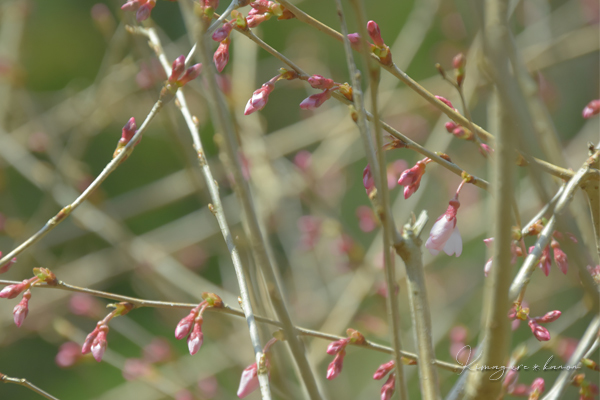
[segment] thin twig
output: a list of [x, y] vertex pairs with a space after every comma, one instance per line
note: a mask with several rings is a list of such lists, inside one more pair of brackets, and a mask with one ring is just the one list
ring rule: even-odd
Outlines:
[[45, 398], [52, 400], [60, 400], [45, 391], [34, 385], [26, 379], [22, 378], [16, 378], [10, 377], [0, 373], [0, 381], [4, 383], [11, 383], [23, 386], [40, 395]]
[[[142, 299], [88, 288], [80, 287], [59, 281], [57, 285], [53, 286], [43, 283], [36, 283], [31, 287], [43, 289], [55, 289], [87, 294], [93, 296], [120, 302], [127, 302], [133, 304], [135, 309], [144, 307], [153, 308], [176, 309], [188, 310], [192, 309], [198, 305], [197, 303], [190, 303], [172, 302]], [[318, 331], [301, 327], [293, 327], [297, 332], [304, 336], [314, 337], [332, 341], [337, 341], [346, 337]], [[349, 343], [351, 345], [392, 355], [395, 351], [390, 347], [381, 345], [368, 340], [363, 344]], [[245, 317], [244, 313], [226, 304], [221, 308], [208, 308], [205, 312], [216, 312], [241, 317]], [[459, 372], [463, 370], [463, 366], [435, 359], [432, 363], [440, 368], [453, 372]], [[284, 325], [280, 322], [263, 316], [255, 315], [256, 321], [281, 328]], [[418, 356], [414, 353], [405, 351], [401, 351], [401, 356], [418, 362]], [[22, 283], [20, 281], [4, 280], [0, 280], [0, 285], [10, 285]]]
[[105, 167], [102, 171], [86, 189], [83, 193], [79, 196], [70, 204], [66, 206], [45, 224], [41, 229], [12, 251], [4, 256], [0, 261], [0, 268], [9, 262], [25, 250], [36, 243], [52, 230], [92, 194], [101, 184], [121, 163], [127, 157], [131, 154], [135, 146], [140, 139], [150, 122], [162, 108], [163, 102], [159, 99], [154, 105], [150, 112], [146, 117], [143, 123], [132, 138], [117, 156], [112, 159]]

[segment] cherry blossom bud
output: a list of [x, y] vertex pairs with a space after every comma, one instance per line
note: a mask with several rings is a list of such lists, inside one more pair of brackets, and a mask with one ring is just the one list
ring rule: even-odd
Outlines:
[[451, 102], [445, 98], [441, 96], [435, 95], [435, 98], [439, 100], [445, 104], [449, 107], [453, 109], [455, 109], [454, 108]]
[[485, 156], [492, 155], [494, 151], [490, 146], [484, 143], [481, 143], [479, 149], [481, 153]]
[[82, 346], [81, 351], [82, 354], [86, 354], [90, 352], [91, 350], [92, 345], [97, 336], [99, 332], [99, 330], [98, 326], [89, 334], [88, 334]]
[[340, 374], [342, 370], [343, 362], [344, 358], [346, 354], [345, 350], [342, 349], [335, 357], [333, 361], [330, 363], [328, 368], [326, 377], [328, 380], [332, 380]]
[[561, 315], [561, 311], [557, 310], [555, 310], [545, 314], [544, 316], [535, 318], [535, 320], [539, 323], [548, 323], [556, 321]]
[[175, 332], [175, 336], [177, 340], [181, 340], [191, 332], [192, 326], [197, 315], [193, 309], [189, 315], [180, 320], [176, 327]]
[[367, 30], [370, 37], [374, 44], [378, 47], [383, 47], [385, 44], [381, 36], [380, 28], [379, 28], [378, 24], [371, 20], [367, 22]]
[[411, 168], [404, 171], [398, 180], [398, 184], [404, 186], [404, 196], [406, 200], [414, 193], [418, 190], [422, 176], [425, 173], [426, 163], [422, 161], [418, 161], [416, 165]]
[[537, 340], [542, 341], [546, 341], [550, 340], [550, 336], [549, 331], [545, 328], [539, 325], [536, 321], [532, 319], [528, 323], [533, 333]]
[[93, 356], [97, 362], [101, 361], [107, 346], [107, 338], [106, 338], [108, 330], [109, 329], [107, 325], [101, 325], [98, 329], [98, 333], [93, 342], [91, 347], [91, 351]]
[[382, 379], [384, 377], [391, 371], [395, 368], [395, 361], [393, 360], [379, 366], [373, 376], [373, 379], [378, 380]]
[[124, 145], [126, 145], [132, 138], [135, 134], [137, 130], [136, 122], [134, 117], [131, 117], [122, 129], [122, 136], [120, 140], [119, 139], [119, 144]]
[[229, 52], [230, 40], [231, 39], [227, 38], [221, 42], [218, 47], [213, 56], [213, 60], [216, 67], [219, 72], [222, 72], [229, 60]]
[[432, 228], [430, 234], [425, 246], [429, 250], [432, 255], [437, 255], [442, 250], [449, 255], [456, 254], [457, 258], [462, 252], [462, 240], [459, 232], [456, 226], [456, 213], [461, 203], [456, 199], [454, 199], [449, 202], [449, 206], [445, 213], [437, 219]]
[[308, 78], [308, 82], [311, 86], [312, 87], [316, 89], [323, 89], [323, 90], [332, 88], [334, 86], [334, 82], [332, 79], [324, 78], [323, 76], [319, 75], [314, 75]]
[[[0, 268], [0, 274], [2, 274], [6, 272], [11, 268], [13, 264], [17, 262], [17, 259], [15, 258], [11, 259], [13, 260], [8, 261], [5, 265]], [[0, 257], [2, 256], [2, 252], [0, 252]]]
[[270, 19], [272, 15], [273, 14], [267, 13], [263, 14], [260, 14], [248, 15], [247, 19], [247, 23], [249, 28], [253, 28], [266, 21]]
[[588, 119], [595, 115], [599, 114], [600, 112], [600, 99], [596, 99], [598, 100], [593, 100], [589, 103], [586, 106], [583, 110], [582, 114], [584, 119]]
[[190, 82], [198, 77], [201, 71], [202, 65], [203, 64], [199, 63], [188, 68], [181, 78], [178, 82], [178, 86], [183, 86]]
[[294, 163], [298, 169], [299, 169], [303, 172], [307, 172], [310, 167], [312, 158], [312, 154], [308, 151], [304, 150], [297, 152], [294, 158]]
[[[549, 274], [551, 265], [550, 254], [550, 248], [551, 247], [547, 246], [543, 249], [542, 254], [539, 263], [540, 270], [541, 268], [543, 272], [547, 277]], [[533, 250], [535, 246], [531, 246], [529, 249], [530, 254]]]
[[139, 9], [139, 1], [141, 0], [129, 0], [120, 8], [124, 11], [132, 11], [137, 9], [138, 7]]
[[232, 24], [229, 23], [225, 23], [213, 33], [212, 38], [215, 41], [220, 42], [228, 38], [233, 28]]
[[274, 85], [271, 83], [264, 83], [262, 87], [253, 92], [252, 98], [248, 101], [243, 115], [248, 115], [253, 113], [264, 108], [268, 100], [268, 96], [274, 89]]
[[252, 2], [251, 1], [250, 6], [254, 9], [250, 12], [256, 11], [254, 12], [262, 14], [268, 12], [269, 12], [270, 2], [267, 0], [257, 0]]
[[463, 53], [458, 53], [453, 59], [453, 65], [455, 72], [455, 77], [458, 85], [461, 86], [463, 82], [465, 77], [465, 73], [466, 59]]
[[175, 59], [172, 65], [172, 68], [171, 73], [168, 79], [169, 84], [170, 83], [175, 83], [179, 78], [181, 76], [185, 69], [185, 57], [186, 56], [182, 55]]
[[390, 400], [395, 392], [395, 388], [396, 378], [395, 374], [390, 374], [386, 382], [382, 387], [381, 392], [381, 400]]
[[349, 337], [344, 339], [341, 339], [337, 341], [332, 342], [328, 347], [326, 352], [330, 355], [335, 355], [339, 353], [340, 351], [344, 350], [350, 341]]
[[19, 327], [21, 326], [28, 313], [28, 302], [31, 297], [31, 290], [27, 290], [23, 295], [22, 300], [14, 307], [13, 312], [14, 321], [16, 326]]
[[321, 93], [312, 95], [305, 99], [300, 103], [300, 108], [307, 110], [313, 110], [319, 107], [327, 100], [331, 98], [332, 92], [331, 90], [326, 90]]
[[153, 0], [149, 0], [143, 4], [139, 7], [139, 8], [136, 13], [136, 20], [139, 22], [143, 21], [149, 18], [152, 10], [155, 6], [157, 1]]
[[459, 127], [459, 125], [452, 121], [448, 121], [450, 122], [446, 122], [445, 127], [446, 129], [449, 133], [453, 133], [454, 130]]
[[188, 348], [191, 356], [192, 355], [196, 354], [200, 348], [203, 342], [203, 334], [201, 329], [202, 323], [202, 318], [200, 317], [198, 321], [194, 325], [191, 333], [188, 338]]
[[357, 33], [350, 33], [352, 34], [348, 34], [347, 36], [352, 46], [358, 46], [360, 42], [360, 35]]
[[66, 368], [71, 366], [77, 362], [81, 357], [81, 353], [80, 348], [78, 343], [72, 342], [66, 342], [60, 346], [59, 350], [55, 358], [55, 362], [58, 366], [62, 368]]
[[530, 387], [529, 398], [528, 400], [538, 400], [541, 394], [544, 392], [545, 388], [545, 383], [543, 378], [536, 378]]
[[367, 193], [369, 197], [375, 192], [375, 186], [374, 179], [371, 173], [369, 164], [367, 164], [367, 165], [363, 171], [363, 184]]
[[556, 263], [559, 268], [563, 273], [564, 274], [566, 274], [568, 269], [568, 260], [566, 255], [559, 246], [555, 247], [553, 245], [553, 251], [554, 259]]
[[517, 241], [512, 241], [511, 244], [511, 252], [512, 256], [511, 260], [511, 264], [515, 264], [517, 260], [517, 258], [523, 256], [521, 247], [519, 247]]
[[258, 377], [257, 364], [255, 363], [245, 369], [242, 373], [238, 390], [237, 395], [239, 398], [243, 398], [252, 392], [259, 388], [259, 382]]
[[24, 280], [18, 284], [9, 285], [3, 288], [0, 292], [0, 298], [11, 299], [17, 297], [21, 293], [26, 290], [31, 286], [30, 280]]

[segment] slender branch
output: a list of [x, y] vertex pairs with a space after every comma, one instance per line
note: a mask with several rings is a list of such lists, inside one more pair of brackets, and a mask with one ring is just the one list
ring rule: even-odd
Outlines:
[[[485, 283], [481, 327], [481, 337], [485, 338], [480, 345], [481, 353], [480, 366], [507, 366], [507, 355], [510, 344], [509, 321], [506, 316], [509, 305], [508, 294], [512, 272], [510, 267], [511, 255], [511, 201], [514, 197], [514, 180], [515, 164], [513, 160], [515, 145], [515, 132], [516, 128], [511, 119], [511, 114], [504, 97], [500, 96], [498, 108], [499, 118], [499, 131], [497, 136], [494, 162], [494, 188], [493, 192], [494, 204], [493, 210], [494, 216], [493, 234], [494, 240], [494, 248], [492, 269]], [[510, 78], [502, 40], [503, 35], [507, 35], [507, 2], [502, 0], [488, 0], [486, 3], [484, 48], [496, 87], [502, 85]], [[502, 381], [490, 379], [491, 373], [470, 374], [467, 380], [465, 400], [497, 398], [502, 389]]]
[[[44, 283], [36, 283], [31, 287], [43, 289], [56, 289], [87, 294], [93, 296], [121, 302], [127, 302], [133, 304], [135, 308], [147, 307], [152, 308], [177, 309], [188, 310], [192, 309], [198, 305], [197, 303], [191, 303], [171, 302], [143, 299], [87, 288], [72, 285], [59, 281], [57, 285], [51, 286]], [[293, 327], [297, 332], [304, 336], [314, 337], [332, 341], [337, 341], [346, 337], [318, 331], [301, 327]], [[395, 351], [390, 347], [378, 344], [368, 340], [363, 344], [349, 343], [352, 345], [366, 349], [392, 355]], [[226, 304], [221, 308], [207, 308], [205, 312], [215, 312], [240, 317], [245, 317], [244, 312], [237, 310]], [[459, 372], [463, 370], [463, 366], [435, 359], [432, 363], [440, 368], [453, 372]], [[282, 328], [283, 324], [278, 321], [255, 314], [255, 321]], [[418, 356], [414, 353], [405, 351], [401, 351], [401, 356], [418, 362]], [[4, 280], [0, 280], [0, 285], [9, 285], [21, 283], [20, 281]]]
[[419, 235], [428, 218], [424, 210], [417, 221], [413, 224], [409, 223], [405, 225], [402, 236], [404, 241], [395, 244], [396, 251], [403, 260], [405, 265], [410, 306], [413, 325], [413, 332], [418, 351], [418, 355], [422, 362], [418, 364], [419, 368], [419, 375], [423, 399], [440, 399], [437, 371], [432, 367], [432, 361], [435, 357], [432, 335], [431, 316], [428, 302], [421, 248], [422, 242]]
[[20, 378], [16, 378], [10, 377], [0, 373], [0, 381], [4, 383], [12, 383], [18, 385], [23, 386], [40, 395], [45, 398], [52, 400], [60, 400], [45, 391], [34, 385], [26, 379]]
[[163, 102], [159, 99], [154, 105], [150, 112], [146, 117], [143, 123], [132, 138], [117, 156], [112, 159], [105, 167], [102, 171], [79, 197], [78, 197], [70, 204], [66, 206], [45, 224], [41, 229], [12, 251], [0, 259], [0, 268], [7, 264], [8, 262], [41, 239], [59, 224], [72, 212], [90, 196], [101, 184], [131, 153], [152, 119], [156, 116], [163, 106]]
[[[231, 257], [239, 287], [243, 310], [248, 326], [249, 332], [256, 359], [261, 358], [263, 348], [251, 303], [249, 291], [239, 253], [232, 236], [224, 211], [218, 187], [205, 155], [197, 126], [188, 108], [185, 96], [181, 89], [176, 94], [178, 106], [190, 131], [200, 166], [212, 200], [212, 211], [215, 216]], [[145, 29], [141, 27], [136, 27], [130, 31], [148, 36], [150, 45], [157, 55], [168, 77], [171, 72], [170, 64], [162, 48], [161, 42], [154, 28]], [[231, 4], [237, 4], [237, 0], [233, 0]]]
[[[588, 327], [582, 338], [579, 342], [575, 350], [568, 361], [567, 366], [574, 367], [578, 366], [582, 358], [586, 355], [597, 340], [600, 327], [600, 316], [596, 315]], [[568, 385], [570, 384], [573, 376], [577, 369], [573, 368], [566, 368], [560, 373], [553, 386], [543, 398], [542, 400], [557, 400], [561, 398]]]
[[[286, 339], [293, 355], [308, 393], [311, 399], [321, 399], [322, 396], [307, 358], [302, 344], [297, 336], [288, 311], [284, 302], [284, 297], [275, 276], [275, 268], [268, 254], [266, 241], [261, 231], [258, 218], [248, 185], [243, 176], [234, 124], [222, 94], [217, 85], [215, 67], [211, 61], [212, 57], [207, 44], [208, 37], [200, 32], [197, 42], [204, 63], [208, 86], [208, 94], [211, 101], [215, 117], [215, 125], [223, 133], [225, 138], [223, 142], [225, 151], [230, 162], [227, 166], [231, 169], [235, 184], [235, 189], [239, 195], [249, 231], [249, 237], [253, 253], [266, 281], [267, 286], [272, 303], [278, 318], [282, 321]], [[266, 372], [263, 379], [268, 379]]]
[[[343, 42], [353, 90], [353, 102], [358, 116], [357, 123], [365, 149], [367, 159], [376, 183], [376, 193], [372, 198], [373, 206], [383, 225], [383, 248], [385, 277], [387, 289], [386, 305], [388, 320], [391, 330], [396, 368], [396, 380], [401, 400], [409, 399], [403, 369], [402, 357], [400, 352], [402, 348], [398, 300], [396, 290], [396, 284], [395, 269], [390, 255], [392, 231], [396, 230], [390, 206], [386, 175], [385, 160], [382, 148], [381, 123], [379, 119], [377, 106], [378, 72], [371, 69], [379, 67], [370, 64], [366, 42], [362, 41], [363, 58], [369, 71], [373, 117], [375, 125], [376, 150], [374, 146], [367, 124], [367, 119], [360, 79], [360, 73], [357, 69], [352, 54], [352, 49], [347, 36], [347, 28], [341, 0], [336, 0], [337, 9], [341, 24], [341, 29], [344, 34]], [[364, 25], [361, 17], [362, 13], [362, 5], [354, 1], [352, 2], [359, 25]]]

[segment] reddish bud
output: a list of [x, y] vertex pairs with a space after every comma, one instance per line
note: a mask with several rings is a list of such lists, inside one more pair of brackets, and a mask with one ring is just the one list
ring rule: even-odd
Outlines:
[[198, 77], [201, 71], [202, 65], [203, 64], [199, 63], [192, 66], [186, 70], [186, 71], [178, 82], [178, 86], [183, 86]]
[[[17, 262], [17, 259], [15, 258], [11, 259], [13, 260], [8, 261], [5, 265], [0, 268], [0, 274], [2, 274], [6, 272], [11, 268], [13, 264]], [[2, 254], [0, 251], [0, 258]]]
[[561, 311], [557, 310], [555, 310], [545, 314], [544, 316], [535, 318], [535, 320], [539, 323], [548, 323], [556, 321], [561, 315]]
[[379, 28], [378, 24], [371, 20], [367, 22], [367, 30], [371, 39], [376, 46], [379, 47], [383, 47], [385, 44], [381, 36], [380, 28]]
[[383, 378], [391, 371], [395, 368], [395, 361], [393, 360], [379, 366], [373, 376], [373, 379], [378, 380], [382, 379]]
[[203, 342], [203, 333], [201, 329], [203, 319], [200, 317], [196, 322], [193, 327], [192, 331], [188, 338], [188, 348], [191, 356], [192, 355], [196, 354], [200, 348]]
[[300, 108], [307, 110], [313, 110], [319, 107], [327, 100], [331, 98], [332, 90], [326, 90], [321, 93], [312, 95], [305, 99], [300, 103]]
[[308, 78], [308, 82], [311, 86], [312, 87], [316, 89], [323, 89], [323, 90], [332, 88], [334, 86], [334, 82], [332, 79], [324, 78], [323, 76], [319, 75], [314, 75]]
[[445, 98], [441, 96], [435, 95], [435, 98], [447, 105], [449, 107], [453, 109], [455, 109], [454, 108], [451, 102]]
[[559, 268], [563, 273], [564, 274], [566, 274], [568, 269], [568, 260], [566, 255], [563, 250], [559, 247], [554, 247], [553, 250], [554, 259], [556, 263]]
[[258, 377], [257, 364], [255, 363], [245, 369], [242, 373], [238, 390], [237, 395], [239, 398], [243, 398], [254, 391], [259, 388], [259, 382]]
[[[539, 266], [542, 270], [546, 276], [548, 276], [550, 271], [551, 266], [550, 253], [550, 247], [546, 246], [542, 252], [542, 254], [539, 262]], [[530, 246], [529, 252], [531, 253], [534, 247], [533, 245], [531, 248]]]
[[458, 53], [453, 59], [452, 64], [454, 69], [464, 69], [466, 65], [466, 58], [462, 52], [460, 53]]
[[460, 126], [455, 123], [456, 122], [451, 121], [447, 122], [446, 122], [445, 126], [446, 130], [450, 133], [453, 133], [454, 130]]
[[126, 145], [132, 138], [135, 134], [137, 129], [136, 123], [134, 117], [131, 117], [122, 129], [122, 136], [119, 142], [120, 145]]
[[544, 392], [545, 388], [545, 383], [543, 378], [536, 378], [530, 387], [529, 398], [528, 400], [538, 400], [541, 394]]
[[90, 352], [91, 350], [92, 345], [99, 332], [98, 326], [89, 334], [88, 334], [82, 346], [81, 351], [82, 354], [86, 354]]
[[545, 328], [541, 326], [533, 319], [528, 322], [528, 323], [533, 333], [537, 340], [542, 341], [546, 341], [550, 340], [550, 336], [549, 331]]
[[229, 37], [230, 34], [233, 29], [233, 27], [231, 23], [225, 23], [213, 33], [212, 38], [215, 41], [220, 42], [224, 40]]
[[175, 332], [175, 336], [177, 340], [181, 340], [190, 333], [193, 324], [196, 317], [196, 313], [193, 309], [189, 315], [180, 320], [176, 327]]
[[369, 164], [367, 164], [367, 165], [363, 171], [363, 184], [367, 193], [368, 196], [370, 197], [375, 190], [375, 186], [374, 179], [371, 173]]
[[350, 341], [349, 337], [344, 339], [341, 339], [337, 341], [332, 342], [327, 348], [327, 354], [331, 355], [335, 355], [339, 353], [340, 351], [344, 350]]
[[398, 184], [404, 186], [404, 196], [406, 200], [414, 193], [418, 190], [422, 176], [425, 173], [426, 163], [422, 161], [418, 161], [416, 165], [411, 168], [404, 171], [401, 175], [398, 181]]
[[396, 378], [395, 374], [390, 374], [386, 382], [382, 387], [381, 392], [381, 400], [390, 400], [395, 392], [395, 388]]
[[595, 115], [599, 114], [600, 112], [600, 99], [596, 99], [598, 100], [593, 100], [589, 103], [585, 107], [582, 112], [583, 118], [588, 119]]
[[343, 361], [346, 354], [345, 350], [342, 349], [335, 357], [334, 359], [329, 365], [326, 376], [328, 380], [332, 380], [340, 374], [342, 370], [343, 365]]
[[506, 392], [509, 394], [513, 393], [513, 392], [516, 388], [516, 386], [519, 374], [517, 370], [510, 368], [506, 374], [505, 379], [503, 383], [504, 388], [506, 388]]
[[101, 325], [98, 329], [98, 333], [93, 342], [91, 346], [91, 351], [94, 358], [97, 362], [100, 362], [107, 347], [107, 333], [109, 329], [107, 325]]
[[229, 53], [230, 39], [228, 38], [221, 42], [218, 47], [213, 56], [213, 60], [216, 67], [219, 72], [222, 72], [229, 60]]
[[175, 59], [172, 65], [172, 70], [168, 80], [169, 83], [175, 83], [179, 78], [184, 71], [185, 69], [185, 57], [186, 56], [182, 55]]
[[248, 115], [253, 113], [264, 108], [268, 100], [268, 96], [274, 89], [274, 85], [270, 83], [264, 83], [262, 87], [253, 92], [252, 98], [248, 101], [243, 115]]
[[136, 13], [136, 20], [139, 22], [143, 21], [149, 18], [152, 10], [155, 6], [156, 4], [155, 0], [149, 0], [144, 4], [142, 4], [139, 8]]
[[0, 292], [0, 298], [4, 298], [11, 299], [17, 297], [21, 293], [26, 290], [31, 286], [30, 280], [23, 280], [21, 283], [17, 284], [10, 285], [3, 288]]
[[352, 46], [358, 46], [360, 42], [360, 35], [357, 33], [350, 33], [352, 34], [348, 34], [347, 36]]
[[253, 28], [266, 21], [270, 19], [272, 15], [273, 14], [267, 13], [265, 14], [256, 14], [250, 15], [246, 18], [247, 22], [249, 28]]
[[28, 302], [31, 297], [31, 293], [28, 289], [23, 295], [22, 300], [14, 307], [13, 312], [14, 321], [16, 326], [19, 327], [21, 326], [28, 313]]

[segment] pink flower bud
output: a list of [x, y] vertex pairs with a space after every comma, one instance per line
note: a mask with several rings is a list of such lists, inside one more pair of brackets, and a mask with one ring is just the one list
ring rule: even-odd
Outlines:
[[446, 122], [445, 126], [446, 130], [450, 133], [453, 133], [454, 130], [460, 126], [455, 123], [456, 122], [451, 121], [447, 122]]
[[[550, 271], [551, 266], [550, 253], [550, 248], [551, 247], [547, 246], [543, 249], [542, 254], [539, 262], [539, 266], [542, 270], [546, 276], [548, 276]], [[530, 248], [530, 254], [531, 252], [531, 248]]]
[[250, 3], [250, 6], [254, 9], [249, 12], [253, 12], [262, 14], [265, 13], [269, 12], [269, 3], [271, 3], [267, 0], [257, 0]]
[[381, 36], [380, 28], [379, 28], [378, 24], [371, 20], [367, 22], [367, 30], [370, 37], [374, 44], [378, 47], [383, 47], [385, 44]]
[[270, 19], [272, 15], [273, 14], [267, 13], [263, 14], [258, 14], [248, 15], [247, 19], [247, 23], [249, 28], [253, 28], [266, 21]]
[[191, 333], [188, 338], [188, 348], [191, 356], [192, 355], [196, 354], [200, 348], [203, 342], [203, 334], [201, 329], [202, 323], [202, 318], [198, 318], [200, 319], [194, 325]]
[[29, 288], [31, 284], [29, 280], [24, 280], [18, 284], [9, 285], [3, 288], [0, 292], [0, 298], [4, 298], [11, 299], [16, 297], [25, 290]]
[[568, 260], [566, 255], [563, 250], [559, 247], [554, 247], [553, 250], [554, 259], [556, 263], [559, 268], [563, 273], [564, 274], [566, 274], [568, 269]]
[[412, 194], [418, 190], [420, 183], [422, 177], [425, 172], [426, 164], [420, 161], [416, 165], [411, 168], [404, 171], [401, 175], [398, 181], [398, 184], [404, 186], [404, 196], [407, 200]]
[[432, 228], [428, 239], [425, 246], [429, 250], [432, 255], [437, 255], [442, 250], [449, 255], [456, 254], [457, 258], [462, 252], [462, 240], [459, 232], [456, 226], [456, 214], [460, 204], [458, 200], [450, 200], [448, 208], [444, 214], [437, 219]]
[[181, 340], [190, 333], [193, 324], [196, 317], [196, 313], [193, 309], [189, 315], [180, 320], [176, 327], [175, 332], [175, 336], [177, 340]]
[[561, 311], [557, 310], [555, 310], [545, 314], [544, 316], [535, 318], [535, 320], [539, 323], [548, 323], [556, 321], [561, 315]]
[[131, 117], [122, 129], [122, 136], [118, 144], [125, 145], [132, 139], [132, 137], [135, 135], [137, 128], [134, 117]]
[[600, 99], [596, 99], [598, 100], [593, 100], [589, 103], [586, 106], [583, 110], [582, 114], [584, 119], [588, 119], [595, 115], [599, 114], [600, 112]]
[[28, 289], [23, 295], [22, 300], [14, 307], [13, 312], [14, 321], [16, 326], [19, 327], [21, 326], [28, 313], [28, 302], [31, 297], [31, 293]]
[[184, 71], [185, 67], [185, 57], [186, 56], [182, 55], [175, 59], [172, 65], [172, 70], [168, 80], [169, 83], [174, 83], [177, 81]]
[[371, 173], [369, 164], [367, 164], [367, 165], [363, 171], [363, 184], [368, 195], [370, 196], [373, 191], [375, 190], [375, 186], [374, 179]]
[[212, 38], [215, 41], [220, 42], [224, 40], [229, 37], [230, 34], [233, 29], [233, 27], [231, 23], [225, 23], [213, 33]]
[[304, 172], [308, 171], [309, 167], [310, 167], [312, 155], [309, 151], [304, 150], [297, 152], [294, 158], [294, 163], [298, 169], [299, 169]]
[[441, 96], [435, 95], [435, 98], [439, 100], [445, 104], [449, 107], [453, 109], [455, 109], [454, 108], [451, 102], [445, 98]]
[[344, 350], [350, 341], [350, 339], [346, 338], [345, 339], [341, 339], [337, 341], [332, 342], [327, 348], [327, 354], [331, 355], [335, 355], [339, 353], [340, 351]]
[[70, 367], [74, 364], [81, 358], [81, 354], [79, 344], [72, 342], [66, 342], [60, 346], [59, 350], [55, 358], [55, 362], [59, 367], [64, 368]]
[[199, 63], [192, 66], [186, 70], [186, 71], [178, 82], [178, 86], [183, 86], [190, 82], [198, 77], [201, 71], [202, 65], [203, 64]]
[[494, 153], [494, 149], [491, 148], [491, 147], [484, 143], [481, 143], [479, 149], [480, 151], [484, 156], [491, 155]]
[[384, 377], [391, 371], [395, 368], [395, 361], [393, 360], [379, 366], [373, 376], [373, 379], [378, 380], [382, 379]]
[[452, 64], [454, 69], [464, 69], [466, 65], [466, 58], [462, 52], [460, 53], [458, 53], [453, 59]]
[[319, 107], [327, 100], [331, 98], [332, 90], [326, 90], [320, 93], [312, 95], [305, 99], [300, 103], [300, 108], [307, 110], [313, 110]]
[[120, 8], [124, 11], [131, 11], [135, 10], [139, 8], [140, 4], [139, 5], [140, 0], [129, 0]]
[[332, 88], [334, 86], [334, 82], [332, 79], [324, 78], [323, 76], [319, 75], [314, 75], [308, 78], [308, 82], [311, 86], [312, 87], [316, 89], [323, 89], [323, 90]]
[[98, 333], [93, 342], [91, 347], [91, 351], [93, 356], [97, 362], [100, 362], [107, 347], [107, 333], [109, 328], [105, 325], [101, 325], [98, 329]]
[[529, 393], [529, 400], [535, 400], [539, 399], [539, 396], [544, 392], [545, 388], [545, 383], [543, 378], [536, 378], [531, 385]]
[[347, 36], [352, 46], [353, 45], [359, 45], [359, 43], [361, 38], [359, 34], [357, 33], [350, 33], [352, 34], [348, 34]]
[[238, 390], [237, 395], [240, 398], [244, 398], [249, 394], [259, 388], [259, 383], [257, 369], [257, 364], [255, 363], [245, 369], [242, 373]]
[[86, 354], [90, 352], [91, 350], [92, 345], [97, 336], [99, 332], [99, 328], [98, 326], [89, 334], [88, 334], [82, 346], [81, 351], [82, 354]]
[[274, 85], [271, 83], [264, 83], [262, 87], [253, 92], [252, 98], [248, 101], [243, 115], [248, 115], [253, 113], [264, 108], [268, 100], [268, 96], [274, 89]]
[[219, 72], [222, 72], [229, 60], [229, 50], [230, 40], [228, 39], [220, 43], [218, 47], [213, 56], [213, 60], [216, 67]]
[[343, 365], [343, 361], [346, 353], [345, 350], [342, 349], [335, 357], [334, 359], [329, 365], [326, 376], [328, 380], [331, 380], [338, 376], [341, 373]]
[[547, 329], [541, 326], [533, 319], [528, 322], [528, 323], [533, 333], [537, 340], [542, 341], [546, 341], [550, 340], [550, 335]]
[[396, 378], [395, 374], [390, 374], [386, 382], [382, 387], [381, 392], [381, 400], [390, 400], [395, 392], [395, 388]]
[[[17, 262], [17, 259], [15, 258], [11, 259], [13, 260], [8, 261], [5, 265], [0, 268], [0, 274], [2, 274], [6, 272], [11, 268], [13, 264]], [[2, 256], [2, 252], [0, 252], [0, 257]]]
[[148, 0], [145, 4], [141, 5], [137, 11], [136, 16], [136, 20], [139, 22], [143, 21], [149, 18], [152, 10], [154, 8], [156, 4], [155, 0]]

